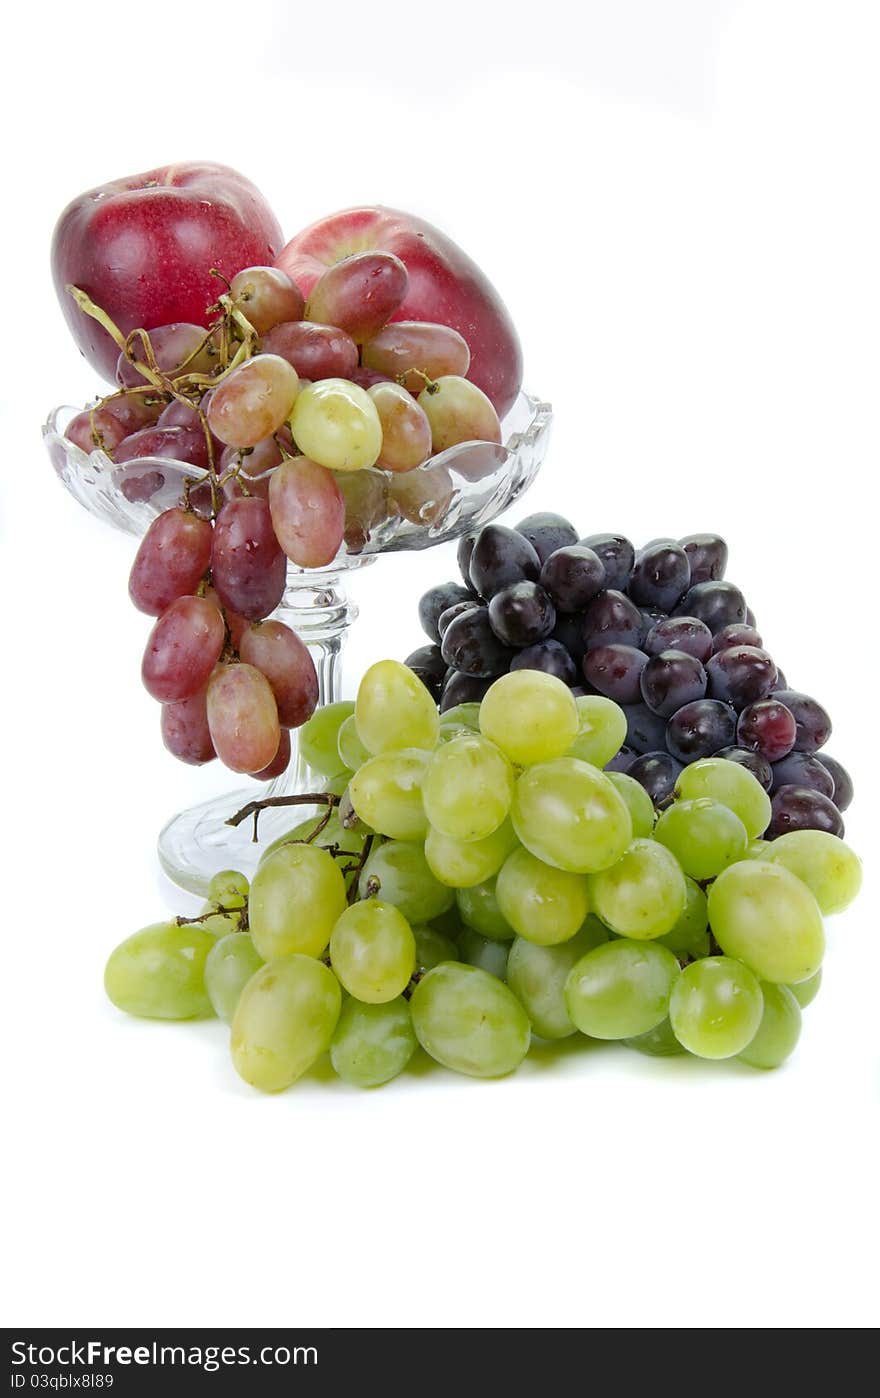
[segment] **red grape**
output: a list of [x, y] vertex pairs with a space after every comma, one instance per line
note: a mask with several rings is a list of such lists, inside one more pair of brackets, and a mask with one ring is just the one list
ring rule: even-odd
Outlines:
[[176, 599], [157, 620], [149, 637], [142, 664], [142, 678], [145, 687], [152, 697], [164, 704], [189, 698], [205, 687], [225, 645], [226, 630], [222, 615], [211, 600], [196, 596], [184, 596]]
[[129, 578], [129, 595], [136, 608], [149, 615], [160, 616], [175, 599], [194, 593], [210, 565], [213, 531], [209, 522], [190, 511], [177, 507], [164, 511], [151, 523], [139, 546]]
[[736, 728], [736, 741], [738, 746], [758, 752], [771, 763], [779, 761], [792, 751], [797, 737], [797, 725], [793, 713], [780, 701], [773, 699], [761, 699], [742, 709]]
[[242, 661], [260, 670], [268, 680], [276, 701], [280, 723], [286, 728], [298, 727], [312, 715], [318, 702], [318, 682], [314, 664], [308, 649], [296, 634], [282, 622], [274, 619], [251, 624], [243, 633], [238, 648]]
[[454, 493], [453, 479], [443, 465], [429, 465], [394, 475], [391, 480], [390, 489], [391, 496], [401, 515], [411, 523], [434, 525], [442, 520], [450, 506]]
[[287, 361], [278, 355], [266, 353], [256, 355], [238, 366], [213, 389], [207, 413], [210, 429], [221, 441], [239, 448], [252, 447], [279, 429], [289, 416], [299, 391], [298, 374]]
[[[171, 379], [182, 373], [209, 374], [220, 364], [216, 344], [211, 339], [206, 342], [207, 332], [205, 327], [187, 323], [176, 323], [150, 329], [148, 334], [157, 365], [161, 373]], [[147, 382], [122, 352], [117, 363], [116, 379], [122, 387], [133, 387]], [[133, 356], [145, 365], [148, 361], [141, 338], [137, 334], [132, 342]]]
[[208, 727], [206, 700], [206, 690], [202, 689], [190, 698], [163, 705], [161, 715], [161, 731], [164, 745], [172, 755], [189, 765], [202, 765], [214, 759], [216, 754]]
[[292, 322], [302, 319], [304, 307], [304, 299], [299, 289], [287, 274], [275, 267], [256, 266], [243, 269], [231, 281], [229, 293], [248, 321], [260, 335], [282, 322]]
[[256, 780], [269, 781], [283, 774], [287, 769], [291, 756], [291, 743], [289, 731], [282, 727], [278, 748], [275, 756], [269, 764], [261, 770], [252, 774]]
[[269, 498], [272, 522], [284, 553], [299, 567], [321, 567], [333, 561], [343, 540], [345, 521], [345, 503], [333, 472], [303, 456], [283, 462], [270, 477]]
[[405, 265], [391, 253], [379, 251], [364, 251], [345, 258], [329, 267], [315, 283], [307, 304], [305, 314], [307, 319], [342, 328], [358, 343], [371, 339], [385, 326], [402, 304], [408, 288], [408, 275]]
[[376, 466], [393, 472], [405, 472], [421, 465], [431, 455], [432, 443], [431, 426], [424, 411], [407, 390], [396, 383], [386, 382], [369, 387], [368, 392], [378, 412], [382, 429], [382, 450]]
[[229, 608], [250, 620], [257, 620], [269, 615], [279, 603], [284, 591], [286, 576], [286, 561], [275, 533], [268, 503], [256, 496], [229, 501], [220, 511], [214, 531], [211, 561], [213, 584], [224, 608]]
[[207, 442], [203, 430], [182, 426], [164, 427], [152, 426], [140, 430], [126, 437], [119, 447], [114, 450], [113, 459], [117, 466], [148, 457], [167, 458], [183, 462], [206, 471], [209, 466]]
[[425, 376], [433, 380], [446, 375], [466, 375], [470, 364], [470, 352], [466, 340], [449, 326], [424, 322], [402, 321], [387, 326], [363, 347], [363, 365], [396, 379], [405, 374], [404, 386], [413, 393], [420, 393], [425, 386]]
[[[122, 422], [104, 406], [90, 410], [85, 410], [74, 417], [69, 424], [64, 435], [87, 454], [99, 448], [112, 455], [128, 433]], [[98, 440], [93, 437], [93, 428]]]
[[252, 774], [263, 771], [275, 759], [280, 741], [280, 728], [275, 700], [268, 680], [259, 670], [247, 663], [218, 666], [210, 678], [207, 693], [207, 711], [210, 734], [218, 757], [233, 771]]
[[358, 350], [356, 344], [346, 332], [334, 326], [304, 321], [296, 321], [278, 325], [262, 339], [263, 352], [275, 354], [285, 359], [301, 376], [313, 381], [329, 377], [352, 378], [358, 364]]

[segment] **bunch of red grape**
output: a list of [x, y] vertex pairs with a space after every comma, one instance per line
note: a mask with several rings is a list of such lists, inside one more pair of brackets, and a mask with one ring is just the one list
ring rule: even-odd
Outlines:
[[[143, 679], [148, 692], [162, 703], [165, 746], [184, 762], [201, 763], [217, 756], [233, 770], [269, 778], [285, 770], [291, 752], [287, 730], [307, 720], [317, 703], [317, 679], [307, 649], [288, 627], [267, 619], [282, 600], [288, 559], [301, 568], [331, 565], [344, 543], [352, 553], [363, 549], [377, 525], [394, 517], [435, 524], [453, 499], [453, 481], [444, 465], [430, 458], [463, 442], [501, 443], [500, 419], [487, 396], [466, 378], [471, 354], [461, 334], [442, 324], [390, 322], [406, 296], [408, 276], [404, 263], [389, 253], [364, 251], [333, 265], [318, 279], [307, 304], [294, 282], [277, 268], [251, 267], [238, 273], [218, 300], [209, 329], [183, 323], [123, 336], [111, 320], [75, 287], [70, 293], [119, 343], [118, 390], [73, 419], [66, 434], [83, 451], [101, 447], [117, 466], [149, 458], [178, 460], [195, 468], [179, 505], [156, 518], [141, 543], [131, 576], [130, 594], [137, 608], [158, 618], [144, 656]], [[122, 485], [146, 499], [165, 483], [158, 469]]]

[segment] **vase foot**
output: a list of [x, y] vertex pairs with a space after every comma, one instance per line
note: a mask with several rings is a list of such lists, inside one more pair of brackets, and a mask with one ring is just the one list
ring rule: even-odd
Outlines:
[[309, 816], [312, 807], [286, 807], [263, 810], [259, 816], [258, 840], [253, 842], [254, 824], [250, 818], [235, 828], [227, 824], [228, 819], [249, 802], [271, 794], [270, 789], [251, 786], [216, 797], [183, 811], [168, 821], [158, 837], [158, 856], [165, 874], [178, 886], [197, 895], [206, 896], [212, 875], [232, 868], [252, 877], [261, 856], [272, 842]]

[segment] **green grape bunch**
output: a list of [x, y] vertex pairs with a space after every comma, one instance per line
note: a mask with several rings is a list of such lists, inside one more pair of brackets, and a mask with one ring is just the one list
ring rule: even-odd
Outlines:
[[[104, 980], [112, 1004], [133, 1015], [170, 1020], [216, 1017], [228, 1026], [232, 1067], [252, 1087], [271, 1093], [289, 1088], [324, 1056], [344, 1084], [376, 1088], [403, 1073], [417, 1053], [468, 1077], [497, 1078], [517, 1070], [535, 1041], [614, 1041], [648, 1055], [730, 1059], [761, 1070], [779, 1067], [798, 1044], [802, 1012], [819, 990], [825, 946], [824, 918], [845, 909], [860, 891], [861, 861], [842, 840], [826, 832], [804, 829], [765, 841], [771, 814], [768, 795], [748, 768], [716, 757], [694, 762], [679, 774], [672, 803], [657, 813], [645, 789], [625, 774], [604, 770], [625, 741], [626, 721], [617, 703], [597, 695], [576, 697], [560, 678], [525, 668], [496, 679], [479, 703], [466, 702], [440, 714], [426, 686], [406, 665], [384, 659], [366, 670], [355, 700], [320, 707], [302, 729], [301, 752], [323, 790], [289, 799], [299, 820], [265, 852], [251, 884], [236, 870], [216, 875], [201, 913], [151, 925], [125, 940], [109, 957]], [[258, 800], [232, 818], [235, 823], [261, 810]]]

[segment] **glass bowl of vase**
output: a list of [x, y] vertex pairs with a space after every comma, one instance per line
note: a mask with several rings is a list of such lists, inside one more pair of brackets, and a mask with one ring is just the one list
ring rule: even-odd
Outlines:
[[[350, 581], [356, 571], [374, 563], [379, 555], [426, 549], [457, 538], [492, 521], [525, 492], [537, 474], [546, 454], [552, 418], [551, 405], [522, 391], [502, 423], [502, 443], [463, 442], [442, 452], [406, 475], [407, 489], [384, 512], [365, 472], [359, 499], [347, 503], [346, 539], [333, 563], [320, 569], [303, 569], [289, 563], [284, 597], [274, 615], [295, 630], [309, 648], [317, 669], [320, 705], [342, 697], [342, 648], [359, 612], [350, 594]], [[251, 875], [264, 849], [303, 817], [282, 806], [263, 810], [257, 832], [249, 821], [231, 827], [227, 820], [250, 801], [306, 793], [316, 788], [298, 751], [295, 729], [291, 734], [291, 760], [285, 772], [270, 783], [255, 781], [204, 801], [169, 818], [158, 836], [158, 856], [165, 873], [179, 886], [203, 896], [214, 873], [231, 867]], [[42, 432], [56, 474], [78, 503], [105, 523], [139, 538], [157, 515], [179, 503], [185, 484], [193, 495], [205, 473], [185, 462], [150, 456], [118, 466], [100, 448], [87, 453], [64, 435], [68, 424], [83, 408], [61, 407], [51, 413]]]

